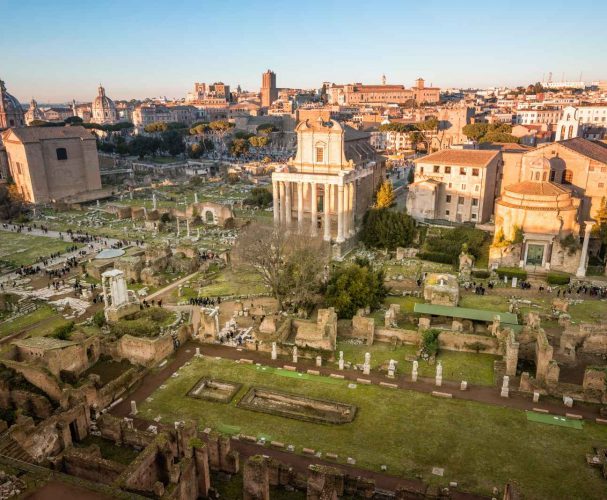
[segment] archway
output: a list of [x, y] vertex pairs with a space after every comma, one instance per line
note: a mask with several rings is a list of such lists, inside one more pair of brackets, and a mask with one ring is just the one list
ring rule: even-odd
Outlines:
[[205, 213], [205, 221], [208, 223], [212, 224], [215, 222], [215, 218], [213, 213], [211, 210], [207, 210]]

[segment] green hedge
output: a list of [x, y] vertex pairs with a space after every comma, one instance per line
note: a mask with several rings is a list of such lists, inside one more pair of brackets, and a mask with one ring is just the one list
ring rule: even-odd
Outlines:
[[473, 270], [471, 274], [472, 274], [473, 277], [482, 279], [486, 279], [490, 277], [490, 272], [486, 270]]
[[444, 253], [436, 252], [418, 252], [418, 258], [429, 261], [441, 263], [454, 265], [455, 263], [454, 258], [450, 255]]
[[570, 280], [570, 276], [566, 274], [557, 272], [549, 272], [546, 279], [547, 282], [552, 285], [564, 285], [569, 284]]
[[509, 278], [517, 277], [520, 280], [527, 280], [527, 272], [523, 269], [512, 267], [501, 267], [496, 270], [499, 277], [502, 278], [506, 276]]

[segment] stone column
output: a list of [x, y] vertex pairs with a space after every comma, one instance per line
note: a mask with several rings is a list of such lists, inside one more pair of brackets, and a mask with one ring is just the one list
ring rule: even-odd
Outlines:
[[282, 181], [278, 181], [278, 196], [280, 199], [279, 209], [280, 217], [280, 223], [283, 225], [287, 217], [285, 206], [285, 200], [286, 196], [285, 191], [285, 183]]
[[310, 193], [310, 202], [311, 224], [311, 235], [316, 237], [317, 233], [317, 192], [316, 183], [313, 182], [309, 185], [311, 186]]
[[279, 196], [278, 181], [272, 181], [273, 195], [273, 216], [274, 224], [277, 225], [280, 223], [280, 217]]
[[300, 232], [303, 228], [303, 215], [304, 211], [303, 198], [304, 197], [303, 192], [303, 182], [297, 182], [297, 211], [298, 229]]
[[583, 243], [582, 250], [580, 258], [579, 266], [576, 272], [576, 277], [585, 277], [586, 275], [587, 266], [586, 265], [590, 234], [594, 223], [594, 221], [585, 221], [585, 230]]
[[349, 184], [344, 184], [344, 200], [343, 204], [344, 208], [343, 213], [343, 229], [344, 237], [346, 240], [349, 236], [349, 213], [350, 215], [349, 206]]
[[285, 180], [285, 223], [288, 227], [291, 222], [291, 212], [292, 208], [291, 201], [291, 182]]
[[355, 222], [356, 222], [355, 216], [356, 208], [356, 181], [353, 181], [350, 185], [350, 213], [349, 228], [350, 236], [356, 235], [356, 226]]
[[324, 187], [323, 210], [324, 214], [324, 241], [330, 241], [331, 237], [331, 228], [330, 211], [330, 207], [329, 202], [331, 189], [330, 188], [330, 184], [325, 184]]
[[338, 206], [337, 211], [338, 225], [337, 236], [336, 241], [340, 243], [344, 241], [344, 185], [338, 185], [338, 197], [337, 202]]

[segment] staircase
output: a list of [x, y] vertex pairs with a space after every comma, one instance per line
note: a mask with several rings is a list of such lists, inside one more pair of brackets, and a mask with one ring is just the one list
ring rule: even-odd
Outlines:
[[17, 460], [31, 464], [35, 464], [34, 458], [27, 452], [15, 441], [11, 437], [8, 433], [3, 434], [5, 435], [0, 436], [0, 455]]

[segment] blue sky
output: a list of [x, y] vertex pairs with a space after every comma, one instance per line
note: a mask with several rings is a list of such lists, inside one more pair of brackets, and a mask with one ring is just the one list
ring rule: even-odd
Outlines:
[[318, 87], [324, 81], [378, 83], [384, 72], [389, 82], [411, 85], [418, 75], [439, 87], [525, 84], [539, 80], [551, 70], [555, 79], [577, 79], [582, 71], [584, 80], [607, 79], [607, 2], [534, 1], [338, 0], [180, 0], [171, 1], [144, 0], [0, 0], [0, 77], [6, 81], [10, 92], [24, 102], [35, 96], [41, 102], [92, 99], [99, 81], [103, 83], [109, 96], [116, 99], [152, 96], [183, 97], [195, 81], [211, 82], [219, 80], [251, 90], [260, 88], [261, 73], [271, 67], [277, 74], [278, 87]]

